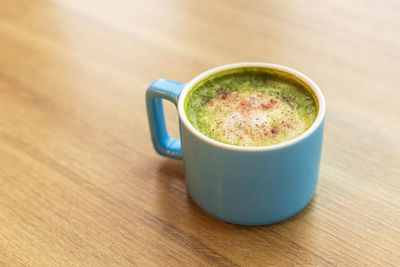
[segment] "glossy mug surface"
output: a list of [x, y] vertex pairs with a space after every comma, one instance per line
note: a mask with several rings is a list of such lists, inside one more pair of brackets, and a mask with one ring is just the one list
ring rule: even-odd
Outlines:
[[[325, 100], [318, 86], [306, 76], [292, 69], [279, 65], [264, 63], [236, 63], [213, 68], [199, 75], [187, 83], [180, 83], [163, 79], [159, 79], [153, 82], [147, 90], [146, 97], [147, 110], [153, 145], [159, 154], [176, 159], [183, 159], [185, 178], [188, 191], [191, 197], [203, 210], [216, 217], [231, 223], [247, 225], [258, 225], [274, 223], [287, 218], [295, 214], [305, 207], [312, 198], [317, 186], [322, 145], [325, 111]], [[184, 106], [185, 99], [194, 85], [217, 72], [244, 67], [258, 67], [282, 71], [303, 82], [312, 90], [318, 104], [318, 112], [314, 123], [303, 133], [293, 139], [275, 145], [256, 147], [245, 147], [226, 144], [214, 140], [202, 134], [191, 125], [185, 113]], [[169, 100], [177, 106], [180, 122], [180, 132], [181, 140], [176, 140], [169, 136], [166, 128], [162, 103], [162, 99]]]

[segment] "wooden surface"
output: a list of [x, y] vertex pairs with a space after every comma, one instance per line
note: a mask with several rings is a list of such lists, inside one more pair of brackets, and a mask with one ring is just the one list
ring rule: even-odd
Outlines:
[[[297, 264], [302, 265], [400, 265], [400, 73], [400, 4], [397, 0], [374, 1], [262, 1], [162, 0], [130, 1], [60, 0], [56, 1], [0, 0], [0, 265], [19, 266], [65, 265], [70, 266], [218, 265], [241, 266]], [[182, 163], [157, 156], [151, 145], [144, 102], [145, 89], [155, 79], [161, 77], [184, 82], [210, 67], [241, 61], [259, 61], [277, 63], [298, 69], [313, 79], [323, 89], [328, 105], [324, 145], [319, 185], [314, 199], [301, 213], [281, 223], [260, 227], [243, 227], [225, 223], [210, 216], [195, 205], [186, 192]], [[177, 137], [177, 117], [173, 105], [167, 105], [168, 128]]]

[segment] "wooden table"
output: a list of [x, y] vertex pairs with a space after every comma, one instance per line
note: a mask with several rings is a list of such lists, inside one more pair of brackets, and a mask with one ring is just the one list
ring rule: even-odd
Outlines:
[[[247, 266], [296, 264], [303, 265], [400, 265], [400, 24], [400, 4], [397, 0], [374, 1], [220, 1], [150, 0], [144, 1], [0, 0], [0, 265], [23, 266], [65, 265], [112, 266], [240, 265]], [[144, 100], [145, 89], [154, 79], [162, 77], [184, 82], [211, 67], [241, 61], [273, 62], [295, 68], [312, 78], [323, 89], [328, 105], [324, 146], [319, 185], [315, 197], [303, 211], [284, 222], [262, 227], [245, 227], [225, 223], [208, 215], [194, 204], [186, 192], [182, 163], [157, 156], [150, 140]], [[167, 108], [168, 128], [177, 137], [178, 119], [171, 103]]]

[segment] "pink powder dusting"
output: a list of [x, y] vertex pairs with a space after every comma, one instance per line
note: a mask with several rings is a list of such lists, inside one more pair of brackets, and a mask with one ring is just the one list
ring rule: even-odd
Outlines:
[[288, 104], [264, 93], [235, 91], [230, 93], [224, 92], [217, 97], [206, 103], [204, 117], [207, 121], [207, 124], [212, 134], [234, 144], [243, 145], [248, 145], [264, 143], [268, 143], [272, 139], [286, 137], [297, 134], [304, 126], [301, 120], [298, 119], [296, 114]]

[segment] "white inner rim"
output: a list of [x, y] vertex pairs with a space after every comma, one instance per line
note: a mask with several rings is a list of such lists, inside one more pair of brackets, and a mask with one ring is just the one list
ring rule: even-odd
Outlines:
[[[303, 74], [293, 69], [279, 65], [267, 63], [249, 62], [237, 63], [225, 65], [211, 69], [200, 74], [186, 84], [180, 95], [178, 103], [178, 112], [181, 122], [195, 135], [204, 141], [213, 145], [232, 150], [247, 151], [262, 151], [278, 149], [294, 144], [304, 139], [317, 129], [323, 120], [325, 113], [325, 100], [321, 91], [317, 85], [313, 81]], [[272, 69], [279, 70], [292, 75], [298, 78], [307, 84], [313, 91], [318, 101], [319, 108], [317, 116], [313, 123], [305, 132], [294, 138], [284, 142], [273, 145], [252, 147], [248, 146], [237, 146], [224, 143], [217, 141], [206, 136], [193, 127], [186, 116], [184, 109], [184, 105], [185, 99], [188, 93], [192, 88], [196, 84], [200, 81], [217, 72], [237, 68], [241, 68], [243, 67], [262, 67]]]

